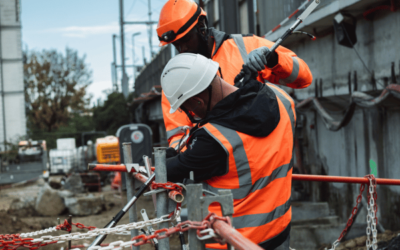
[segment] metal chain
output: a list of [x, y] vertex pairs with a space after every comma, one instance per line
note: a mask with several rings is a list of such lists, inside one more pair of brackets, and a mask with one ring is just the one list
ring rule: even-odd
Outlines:
[[151, 239], [158, 239], [158, 240], [166, 238], [176, 233], [185, 232], [191, 229], [196, 229], [198, 239], [203, 240], [213, 238], [221, 244], [225, 244], [226, 242], [218, 236], [212, 228], [213, 223], [217, 220], [221, 220], [227, 222], [231, 227], [231, 222], [229, 217], [221, 217], [211, 213], [201, 222], [187, 221], [178, 224], [174, 227], [169, 228], [165, 228], [157, 230], [151, 235], [142, 234], [134, 237], [129, 241], [126, 242], [122, 241], [117, 241], [113, 242], [108, 246], [93, 246], [88, 250], [119, 250], [123, 248], [128, 248], [132, 246], [140, 246], [146, 244], [151, 244]]
[[[377, 205], [376, 198], [377, 200], [376, 185], [376, 181], [374, 176], [372, 175], [368, 175], [367, 177], [369, 180], [369, 188], [367, 208], [368, 211], [367, 216], [367, 225], [366, 234], [367, 232], [366, 246], [367, 250], [371, 249], [376, 250], [378, 246], [377, 245], [377, 219], [376, 215], [377, 211]], [[372, 243], [371, 240], [371, 231], [372, 233]]]
[[73, 233], [65, 234], [57, 236], [46, 235], [36, 239], [30, 238], [20, 238], [23, 237], [27, 237], [30, 235], [34, 236], [40, 234], [57, 231], [57, 227], [50, 228], [48, 229], [35, 232], [18, 235], [6, 235], [1, 237], [0, 244], [0, 249], [16, 249], [19, 247], [25, 247], [34, 250], [46, 245], [51, 244], [58, 243], [62, 243], [71, 240], [77, 240], [88, 239], [104, 234], [130, 235], [130, 231], [134, 229], [141, 229], [149, 225], [154, 225], [165, 222], [168, 222], [174, 219], [177, 216], [164, 215], [164, 216], [147, 221], [143, 221], [139, 222], [131, 223], [124, 225], [120, 225], [113, 228], [97, 228], [92, 230], [85, 233], [81, 233], [77, 232]]
[[[20, 239], [21, 238], [24, 238], [31, 237], [43, 234], [54, 232], [60, 230], [64, 230], [69, 231], [71, 230], [71, 226], [66, 219], [63, 224], [58, 225], [54, 227], [51, 227], [46, 229], [33, 232], [19, 234]], [[81, 229], [85, 229], [92, 230], [96, 228], [97, 227], [91, 226], [85, 226], [84, 224], [80, 223], [73, 223], [71, 224]], [[1, 234], [0, 236], [1, 238]]]
[[[377, 231], [376, 226], [378, 222], [376, 215], [378, 209], [376, 201], [377, 200], [376, 185], [376, 181], [374, 175], [368, 175], [364, 177], [369, 180], [367, 200], [369, 201], [367, 209], [368, 210], [367, 221], [367, 238], [366, 242], [367, 250], [371, 247], [375, 250], [377, 249]], [[345, 228], [340, 235], [338, 239], [334, 242], [329, 250], [335, 250], [340, 243], [340, 242], [347, 233], [349, 228], [354, 223], [354, 218], [358, 212], [358, 207], [362, 199], [362, 194], [365, 189], [365, 184], [360, 184], [360, 192], [356, 200], [356, 204], [352, 210], [351, 216], [348, 220]], [[370, 236], [372, 230], [373, 239], [371, 244]], [[327, 248], [324, 249], [327, 250]]]
[[39, 235], [53, 232], [58, 231], [57, 226], [53, 227], [52, 227], [38, 231], [33, 232], [25, 233], [20, 234], [20, 237], [23, 238], [31, 237]]
[[126, 235], [130, 235], [130, 231], [136, 229], [141, 229], [145, 227], [149, 224], [154, 225], [165, 222], [168, 222], [172, 220], [172, 218], [168, 218], [169, 215], [164, 215], [163, 217], [157, 218], [144, 222], [145, 221], [131, 223], [117, 226], [112, 228], [100, 228], [94, 229], [85, 233], [79, 233], [79, 232], [61, 235], [59, 236], [43, 236], [37, 239], [35, 239], [31, 242], [45, 242], [50, 240], [54, 241], [63, 241], [76, 240], [87, 239], [98, 236], [98, 235], [109, 234]]
[[160, 188], [168, 190], [174, 190], [180, 192], [182, 192], [183, 188], [179, 184], [171, 183], [173, 182], [160, 183], [152, 182], [151, 187], [151, 189], [158, 189]]

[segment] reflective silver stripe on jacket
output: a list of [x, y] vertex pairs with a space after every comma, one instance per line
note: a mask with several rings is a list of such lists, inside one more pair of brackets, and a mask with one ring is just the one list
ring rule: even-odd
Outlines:
[[[236, 131], [222, 126], [220, 125], [211, 123], [229, 142], [231, 145], [234, 153], [233, 156], [236, 164], [239, 181], [240, 188], [252, 185], [251, 173], [249, 164], [242, 140]], [[207, 132], [211, 135], [213, 134], [209, 131], [204, 127]], [[229, 155], [228, 151], [225, 152]], [[226, 147], [221, 144], [224, 148]], [[214, 139], [216, 139], [213, 135]], [[228, 163], [229, 165], [229, 158]]]
[[273, 221], [274, 220], [279, 218], [283, 216], [290, 208], [291, 203], [290, 198], [285, 202], [285, 203], [280, 206], [276, 207], [274, 210], [268, 213], [256, 214], [245, 215], [236, 217], [233, 217], [232, 223], [234, 228], [237, 229], [249, 227], [256, 227], [264, 225]]
[[[270, 176], [263, 177], [259, 179], [252, 186], [250, 182], [250, 184], [236, 189], [228, 189], [232, 191], [233, 199], [241, 199], [245, 198], [248, 194], [252, 193], [265, 187], [270, 183], [275, 180], [281, 178], [285, 178], [292, 167], [291, 163], [287, 164], [285, 164], [279, 167], [274, 170], [273, 171]], [[218, 193], [218, 190], [224, 190], [220, 188], [215, 188], [211, 186], [206, 183], [203, 183], [203, 189], [205, 189], [214, 193]]]
[[181, 127], [178, 127], [174, 129], [170, 130], [166, 132], [167, 137], [167, 141], [168, 140], [172, 137], [179, 134], [183, 134], [184, 132], [183, 128], [185, 127], [183, 126], [179, 126]]
[[[239, 188], [235, 189], [230, 189], [233, 195], [233, 199], [241, 199], [245, 198], [248, 194], [264, 188], [271, 182], [276, 179], [286, 177], [288, 172], [291, 168], [293, 164], [285, 164], [273, 170], [270, 176], [263, 177], [257, 180], [253, 186], [252, 181], [251, 172], [246, 152], [245, 153], [243, 142], [237, 132], [231, 129], [224, 127], [220, 125], [211, 123], [224, 137], [228, 140], [232, 147], [234, 152], [234, 158], [237, 170], [239, 181]], [[205, 127], [203, 127], [207, 133], [215, 139], [224, 149], [227, 154], [227, 169], [226, 174], [229, 170], [229, 152], [221, 142]], [[203, 188], [212, 192], [218, 193], [219, 188], [212, 187], [206, 183], [203, 183]]]
[[244, 37], [240, 34], [232, 34], [231, 36], [236, 44], [239, 50], [244, 63], [246, 62], [247, 56], [248, 55], [246, 49], [243, 38]]
[[279, 87], [275, 86], [271, 85], [273, 84], [266, 83], [274, 92], [276, 96], [280, 99], [283, 104], [284, 105], [287, 112], [291, 121], [293, 136], [294, 138], [295, 131], [295, 127], [296, 123], [295, 116], [294, 114], [295, 110], [294, 111], [291, 104], [291, 100], [293, 103], [293, 100], [287, 95], [282, 94], [277, 88]]
[[293, 66], [291, 74], [287, 78], [281, 79], [279, 80], [279, 84], [286, 86], [286, 85], [294, 82], [297, 78], [299, 74], [300, 67], [299, 62], [297, 57], [291, 57], [293, 61]]

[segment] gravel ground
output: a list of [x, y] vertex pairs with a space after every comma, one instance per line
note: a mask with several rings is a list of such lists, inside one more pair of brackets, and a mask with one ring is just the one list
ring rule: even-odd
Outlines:
[[[57, 225], [57, 218], [60, 218], [61, 222], [68, 217], [68, 210], [61, 215], [52, 217], [43, 217], [28, 213], [21, 216], [9, 214], [8, 210], [13, 200], [19, 198], [35, 197], [40, 189], [41, 181], [20, 187], [4, 189], [0, 190], [0, 234], [10, 234], [23, 233], [41, 230], [47, 228]], [[105, 187], [101, 193], [91, 193], [95, 195], [104, 194], [105, 202], [103, 211], [99, 214], [80, 217], [74, 216], [72, 221], [81, 223], [87, 226], [104, 227], [121, 209], [126, 203], [126, 193], [122, 194], [123, 199], [117, 192], [110, 189], [110, 187]], [[151, 220], [155, 215], [154, 206], [151, 197], [146, 197], [142, 196], [137, 202], [138, 218], [142, 218], [139, 213], [141, 208], [145, 208]], [[109, 235], [103, 243], [107, 243], [119, 240], [126, 241], [130, 240], [130, 236]], [[171, 250], [180, 250], [180, 245], [178, 236], [174, 236], [170, 238]], [[66, 248], [67, 243], [59, 243], [46, 246], [40, 249], [51, 250], [59, 249], [62, 247]], [[73, 241], [72, 245], [90, 244], [92, 240], [85, 240]], [[129, 223], [128, 213], [119, 221], [119, 225]], [[143, 250], [155, 249], [150, 245], [144, 245], [139, 248]], [[51, 235], [56, 235], [65, 234], [67, 231], [52, 232]], [[80, 230], [73, 226], [73, 232], [84, 232], [87, 230]]]

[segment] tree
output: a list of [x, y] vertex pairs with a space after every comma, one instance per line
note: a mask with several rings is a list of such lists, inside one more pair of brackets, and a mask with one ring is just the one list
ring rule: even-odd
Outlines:
[[31, 130], [44, 130], [48, 132], [52, 132], [62, 126], [67, 126], [71, 114], [86, 112], [91, 98], [86, 96], [86, 88], [90, 85], [92, 73], [85, 62], [85, 56], [79, 57], [77, 51], [66, 47], [65, 55], [54, 50], [43, 50], [42, 52], [32, 51], [24, 51], [24, 72], [25, 98], [27, 105], [28, 128]]
[[[130, 123], [130, 115], [131, 111], [129, 109], [127, 105], [127, 101], [122, 93], [113, 92], [108, 95], [106, 100], [103, 105], [93, 108], [93, 120], [95, 127], [97, 131], [107, 131], [108, 134], [115, 134], [119, 127]], [[128, 100], [132, 99], [133, 93], [132, 93]]]

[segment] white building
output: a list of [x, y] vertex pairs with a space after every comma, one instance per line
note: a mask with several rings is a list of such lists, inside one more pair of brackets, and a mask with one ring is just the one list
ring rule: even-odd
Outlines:
[[25, 102], [24, 94], [22, 49], [21, 40], [20, 0], [1, 0], [0, 3], [0, 150], [4, 149], [3, 141], [13, 141], [26, 134], [26, 125]]

